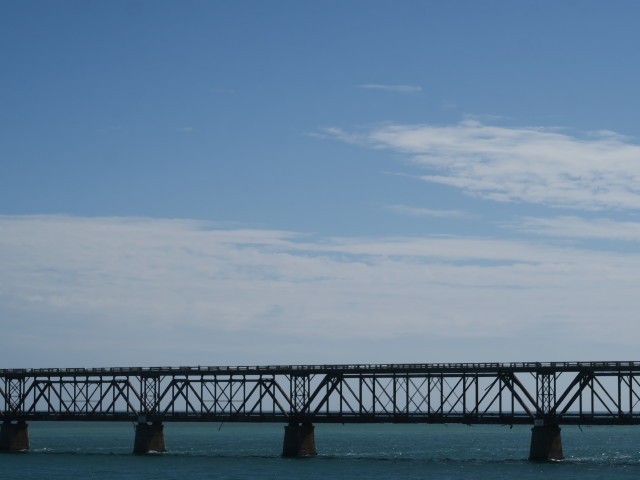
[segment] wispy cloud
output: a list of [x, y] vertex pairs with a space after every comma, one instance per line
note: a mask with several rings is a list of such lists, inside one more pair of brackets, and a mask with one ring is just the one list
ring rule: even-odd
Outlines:
[[413, 164], [429, 171], [427, 175], [420, 176], [423, 180], [452, 186], [476, 196], [497, 201], [520, 201], [551, 206], [590, 210], [613, 209], [640, 209], [640, 146], [613, 132], [597, 132], [576, 136], [556, 128], [512, 128], [485, 125], [477, 121], [465, 121], [451, 126], [413, 125], [392, 125], [373, 128], [363, 133], [353, 133], [338, 129], [327, 129], [326, 133], [341, 140], [377, 148], [386, 148], [407, 154]]
[[598, 239], [632, 241], [640, 241], [640, 222], [628, 221], [618, 221], [605, 218], [587, 219], [574, 216], [560, 216], [556, 217], [544, 218], [527, 217], [509, 226], [530, 233], [552, 236], [570, 238]]
[[[636, 293], [640, 255], [599, 252], [533, 243], [455, 236], [367, 238], [319, 238], [292, 232], [223, 227], [205, 222], [136, 218], [83, 218], [56, 216], [11, 217], [0, 217], [0, 363], [14, 367], [19, 359], [55, 358], [66, 365], [92, 362], [133, 364], [352, 361], [379, 359], [381, 347], [390, 360], [427, 361], [459, 359], [471, 354], [454, 346], [476, 342], [472, 359], [524, 360], [536, 357], [537, 350], [515, 340], [526, 333], [529, 339], [547, 331], [549, 322], [566, 334], [557, 343], [565, 357], [592, 358], [596, 340], [617, 345], [610, 357], [636, 348], [633, 339], [640, 335], [640, 325], [633, 319], [640, 306]], [[497, 331], [506, 340], [502, 346], [479, 353], [485, 340], [494, 338]], [[331, 357], [338, 343], [346, 348], [339, 358]], [[398, 338], [423, 340], [410, 347]], [[567, 336], [576, 340], [572, 351], [564, 340]], [[424, 359], [425, 344], [430, 344], [430, 355]], [[545, 333], [547, 348], [554, 337]]]
[[358, 88], [378, 90], [389, 91], [393, 92], [402, 93], [413, 94], [422, 92], [423, 88], [419, 86], [403, 85], [393, 85], [371, 84], [365, 84], [361, 85], [358, 85]]
[[464, 218], [469, 217], [469, 214], [463, 211], [457, 210], [442, 210], [422, 208], [411, 207], [403, 205], [390, 205], [385, 208], [385, 210], [402, 215], [416, 217], [426, 217], [449, 218]]

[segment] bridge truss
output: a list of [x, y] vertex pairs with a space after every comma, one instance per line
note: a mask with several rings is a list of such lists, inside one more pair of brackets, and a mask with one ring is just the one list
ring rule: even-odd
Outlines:
[[340, 365], [238, 367], [184, 367], [73, 369], [0, 369], [0, 421], [69, 420], [158, 422], [181, 421], [322, 423], [454, 423], [477, 424], [531, 424], [538, 422], [557, 424], [640, 424], [640, 362], [558, 362], [554, 363], [527, 363]]

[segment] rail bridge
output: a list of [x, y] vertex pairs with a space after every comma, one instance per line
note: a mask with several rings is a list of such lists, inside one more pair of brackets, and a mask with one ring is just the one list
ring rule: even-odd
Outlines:
[[283, 456], [312, 455], [316, 453], [314, 423], [406, 423], [531, 424], [532, 430], [529, 459], [534, 460], [561, 459], [563, 455], [560, 428], [564, 424], [593, 425], [627, 425], [640, 423], [640, 362], [532, 362], [528, 363], [463, 363], [429, 364], [226, 366], [101, 368], [0, 369], [0, 450], [24, 450], [29, 448], [28, 421], [130, 421], [136, 424], [134, 452], [165, 451], [163, 422], [277, 422], [285, 424]]

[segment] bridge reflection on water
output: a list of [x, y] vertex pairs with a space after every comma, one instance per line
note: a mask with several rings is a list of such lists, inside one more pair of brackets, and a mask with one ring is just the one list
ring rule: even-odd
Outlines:
[[0, 370], [0, 450], [23, 450], [29, 448], [27, 421], [136, 421], [135, 452], [165, 451], [163, 422], [278, 422], [286, 424], [283, 451], [286, 456], [316, 454], [314, 425], [318, 423], [411, 423], [532, 424], [531, 460], [562, 459], [561, 425], [627, 425], [640, 423], [640, 362], [533, 362], [524, 363], [402, 364], [360, 365], [306, 365], [235, 367], [134, 367], [130, 368], [10, 369]]

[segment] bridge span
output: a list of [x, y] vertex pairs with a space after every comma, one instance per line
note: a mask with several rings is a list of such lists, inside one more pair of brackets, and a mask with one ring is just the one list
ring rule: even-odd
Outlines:
[[532, 430], [529, 459], [535, 460], [559, 459], [563, 456], [560, 425], [627, 425], [640, 423], [640, 362], [531, 362], [527, 363], [489, 363], [316, 365], [155, 367], [0, 369], [0, 450], [24, 450], [29, 448], [28, 421], [132, 421], [137, 425], [133, 452], [165, 451], [163, 422], [277, 422], [285, 424], [283, 456], [316, 454], [314, 423], [408, 423], [531, 424]]

